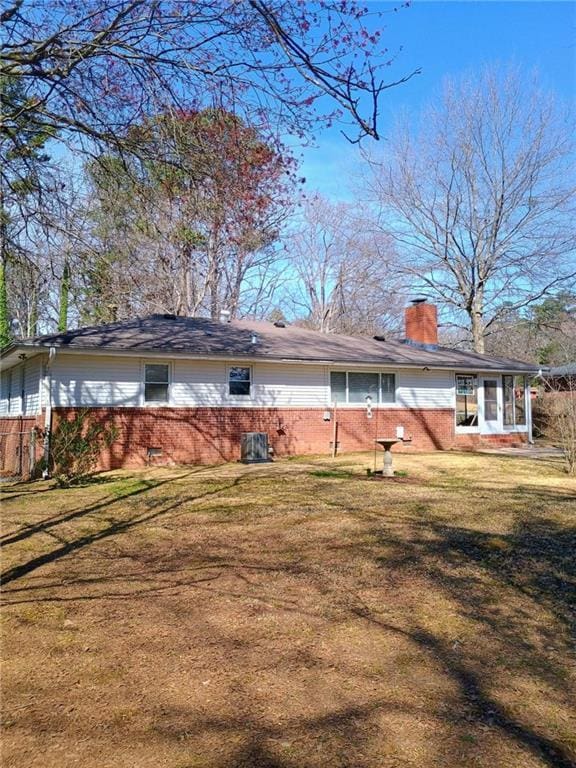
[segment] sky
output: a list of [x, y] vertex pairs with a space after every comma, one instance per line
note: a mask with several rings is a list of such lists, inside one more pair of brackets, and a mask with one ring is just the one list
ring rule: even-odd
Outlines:
[[[383, 36], [390, 51], [401, 49], [395, 64], [389, 69], [390, 78], [395, 79], [420, 67], [423, 73], [406, 83], [384, 93], [379, 128], [384, 143], [397, 113], [405, 111], [415, 115], [438, 91], [445, 76], [454, 77], [492, 62], [507, 63], [511, 61], [523, 69], [537, 69], [543, 84], [560, 98], [576, 107], [576, 2], [535, 2], [486, 0], [479, 2], [474, 0], [443, 2], [415, 0], [410, 8], [387, 14], [381, 19], [371, 17], [372, 26], [385, 24]], [[360, 160], [360, 149], [348, 143], [337, 127], [318, 132], [314, 146], [296, 152], [302, 159], [301, 171], [306, 180], [307, 193], [318, 191], [329, 198], [341, 200], [351, 199], [356, 169]], [[367, 3], [371, 11], [391, 10], [391, 4], [372, 1]], [[373, 140], [367, 138], [362, 144], [369, 150]]]

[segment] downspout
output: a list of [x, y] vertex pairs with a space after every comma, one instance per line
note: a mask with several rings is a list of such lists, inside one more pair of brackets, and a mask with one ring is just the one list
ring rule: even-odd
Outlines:
[[44, 442], [43, 451], [44, 469], [42, 473], [43, 479], [47, 479], [51, 476], [49, 471], [50, 463], [51, 434], [52, 426], [52, 364], [56, 355], [56, 347], [52, 346], [49, 350], [48, 360], [46, 365], [47, 375], [47, 381], [48, 397], [45, 411], [44, 428]]

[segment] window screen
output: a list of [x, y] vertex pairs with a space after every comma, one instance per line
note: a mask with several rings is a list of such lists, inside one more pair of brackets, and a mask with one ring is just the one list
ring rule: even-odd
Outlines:
[[374, 405], [378, 402], [379, 373], [360, 373], [350, 372], [348, 375], [348, 403], [366, 403], [366, 398], [370, 396]]
[[498, 421], [498, 381], [485, 379], [483, 388], [484, 392], [484, 417], [485, 421]]
[[235, 396], [249, 396], [251, 387], [251, 369], [248, 365], [247, 367], [232, 366], [229, 370], [229, 394]]
[[346, 403], [346, 382], [347, 376], [346, 372], [331, 372], [330, 376], [331, 394], [331, 401], [333, 402]]
[[526, 378], [522, 376], [503, 375], [503, 382], [504, 404], [504, 425], [511, 426], [526, 425]]
[[477, 377], [474, 375], [456, 375], [456, 427], [478, 427]]
[[382, 374], [370, 372], [334, 372], [330, 373], [331, 401], [339, 403], [361, 404], [365, 405], [367, 396], [371, 397], [373, 406], [380, 403], [395, 403], [395, 374]]
[[515, 421], [515, 425], [526, 425], [526, 381], [524, 376], [514, 376], [514, 389]]
[[165, 364], [145, 364], [145, 382], [144, 391], [145, 402], [156, 403], [167, 403], [169, 398], [169, 365]]
[[390, 403], [395, 402], [395, 374], [386, 374], [382, 373], [381, 376], [381, 401], [384, 403]]
[[503, 390], [504, 412], [504, 425], [510, 426], [514, 426], [514, 395], [513, 376], [503, 375]]

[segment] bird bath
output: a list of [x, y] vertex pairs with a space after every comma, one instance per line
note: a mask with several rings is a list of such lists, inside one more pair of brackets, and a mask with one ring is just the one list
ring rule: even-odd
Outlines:
[[379, 438], [374, 441], [383, 447], [384, 451], [384, 459], [382, 473], [383, 477], [393, 477], [394, 474], [393, 469], [393, 462], [391, 450], [392, 446], [397, 443], [402, 441], [398, 438]]

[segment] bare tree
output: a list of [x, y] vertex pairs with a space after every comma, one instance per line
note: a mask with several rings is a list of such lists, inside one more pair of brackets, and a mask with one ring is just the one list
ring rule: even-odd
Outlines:
[[487, 353], [509, 357], [514, 357], [531, 361], [546, 365], [558, 366], [576, 360], [576, 294], [561, 291], [556, 294], [550, 294], [542, 301], [536, 303], [520, 312], [516, 311], [505, 314], [492, 327], [486, 342]]
[[295, 232], [290, 233], [287, 246], [291, 268], [297, 277], [288, 292], [294, 312], [306, 325], [322, 331], [355, 334], [380, 333], [386, 330], [395, 331], [401, 311], [402, 299], [400, 293], [401, 286], [396, 267], [394, 246], [390, 238], [372, 227], [353, 206], [341, 203], [331, 204], [319, 195], [306, 202]]
[[535, 425], [539, 433], [547, 440], [561, 449], [567, 473], [572, 475], [576, 474], [576, 364], [572, 364], [554, 369], [543, 381], [543, 386], [534, 407], [534, 413]]
[[[329, 95], [333, 106], [346, 113], [361, 135], [378, 136], [377, 120], [380, 95], [412, 75], [385, 84], [379, 74], [388, 62], [378, 33], [369, 32], [363, 22], [368, 11], [356, 2], [288, 3], [281, 0], [250, 0], [231, 3], [226, 0], [52, 0], [9, 0], [0, 12], [3, 35], [0, 65], [1, 78], [18, 78], [24, 85], [27, 98], [15, 102], [4, 98], [1, 129], [16, 147], [20, 141], [18, 126], [24, 115], [39, 128], [63, 140], [71, 135], [137, 150], [124, 141], [127, 127], [160, 108], [207, 104], [214, 100], [260, 126], [274, 116], [290, 131], [304, 131], [318, 115], [314, 105], [319, 96]], [[362, 51], [366, 56], [354, 57], [354, 51]]]
[[[7, 309], [0, 336], [9, 338], [11, 324], [21, 333], [34, 319], [35, 276], [46, 276], [45, 253], [22, 247], [23, 239], [14, 236], [18, 227], [38, 232], [51, 218], [38, 214], [53, 197], [48, 174], [40, 173], [40, 167], [59, 141], [68, 152], [96, 157], [112, 150], [127, 167], [136, 159], [153, 161], [148, 145], [138, 142], [131, 128], [161, 114], [204, 109], [211, 105], [235, 115], [269, 139], [277, 139], [278, 129], [301, 137], [316, 124], [331, 124], [336, 119], [351, 132], [351, 141], [368, 136], [378, 139], [378, 111], [383, 92], [409, 79], [415, 72], [386, 83], [381, 74], [394, 59], [387, 57], [380, 33], [371, 31], [366, 24], [367, 9], [355, 2], [288, 3], [283, 0], [193, 0], [5, 0], [0, 11], [0, 252], [4, 288], [19, 301], [3, 302]], [[211, 286], [212, 313], [222, 292], [228, 294], [234, 312], [241, 312], [239, 289], [250, 271], [250, 304], [269, 293], [270, 270], [261, 248], [254, 260], [254, 248], [245, 241], [233, 262], [214, 261]], [[116, 299], [110, 296], [106, 258], [97, 259], [89, 244], [80, 250], [100, 286], [91, 297], [105, 306], [99, 320], [114, 315]], [[175, 301], [181, 312], [196, 302], [185, 294], [192, 282], [183, 280]], [[115, 291], [122, 302], [124, 297], [121, 280]], [[255, 274], [263, 276], [264, 286], [257, 285]], [[132, 264], [127, 252], [125, 266]], [[166, 219], [171, 211], [160, 211]]]
[[421, 129], [413, 135], [406, 123], [399, 127], [386, 158], [372, 159], [369, 184], [380, 209], [380, 225], [393, 236], [413, 285], [420, 292], [439, 300], [450, 310], [455, 324], [466, 329], [474, 350], [484, 352], [486, 338], [504, 315], [531, 304], [554, 290], [569, 286], [576, 276], [576, 222], [573, 129], [556, 106], [552, 97], [542, 92], [534, 76], [526, 82], [516, 70], [491, 67], [476, 76], [446, 83], [442, 98], [423, 114]]

